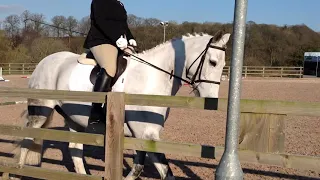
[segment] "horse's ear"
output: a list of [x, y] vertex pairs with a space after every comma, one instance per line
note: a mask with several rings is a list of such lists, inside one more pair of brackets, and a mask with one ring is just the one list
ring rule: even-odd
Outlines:
[[220, 41], [221, 37], [222, 39], [223, 32], [224, 31], [220, 30], [214, 34], [213, 38], [214, 42], [216, 42]]
[[225, 30], [219, 30], [213, 37], [214, 42], [213, 40], [214, 44], [215, 43], [219, 42], [222, 46], [225, 46], [228, 42], [230, 38], [231, 34], [229, 33], [225, 33]]
[[231, 34], [229, 33], [227, 33], [223, 35], [219, 41], [220, 41], [223, 46], [225, 46], [228, 42], [230, 38]]

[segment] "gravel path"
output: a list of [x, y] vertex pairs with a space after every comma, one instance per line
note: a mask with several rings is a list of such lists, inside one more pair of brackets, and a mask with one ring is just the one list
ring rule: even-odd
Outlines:
[[[161, 135], [163, 140], [185, 143], [191, 143], [223, 146], [225, 133], [226, 112], [203, 111], [186, 109], [172, 109], [170, 116]], [[242, 98], [253, 99], [300, 101], [315, 102], [320, 101], [320, 79], [273, 79], [252, 78], [243, 80]], [[285, 151], [288, 153], [317, 156], [320, 156], [320, 117], [288, 116], [286, 119], [286, 128]], [[167, 154], [167, 157], [170, 161], [170, 165], [177, 179], [214, 179], [214, 173], [218, 162], [214, 160], [203, 159], [190, 157], [179, 156]], [[306, 171], [300, 171], [293, 169], [289, 169], [272, 166], [248, 164], [243, 163], [242, 167], [245, 174], [245, 179], [320, 179], [320, 172]], [[46, 142], [43, 162], [42, 167], [64, 171], [74, 171], [72, 163], [68, 153], [66, 143], [52, 142]], [[1, 124], [20, 125], [23, 123], [19, 117], [21, 112], [26, 108], [25, 104], [0, 106]], [[87, 163], [91, 173], [98, 175], [102, 175], [104, 170], [103, 163], [103, 149], [99, 149], [92, 155], [91, 147], [85, 146], [85, 154]], [[14, 137], [0, 136], [0, 158], [8, 158], [13, 147], [12, 141]], [[0, 82], [0, 87], [20, 87], [25, 88], [27, 84], [27, 79], [24, 79], [19, 76], [9, 76], [5, 79], [10, 79], [10, 82]], [[159, 175], [153, 165], [147, 159], [146, 166], [141, 179], [159, 179]], [[132, 151], [125, 151], [125, 162], [124, 167], [125, 173], [128, 173], [132, 164]], [[51, 126], [56, 129], [62, 129], [63, 125], [62, 119], [59, 115], [55, 114], [55, 121]], [[221, 86], [220, 97], [226, 98], [228, 95], [228, 81], [224, 81]], [[191, 96], [189, 87], [185, 86], [180, 90], [178, 95]], [[23, 100], [23, 98], [4, 98], [0, 97], [0, 102]]]

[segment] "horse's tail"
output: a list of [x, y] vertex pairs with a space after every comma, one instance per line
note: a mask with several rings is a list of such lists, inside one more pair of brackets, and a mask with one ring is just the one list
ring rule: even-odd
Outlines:
[[[23, 111], [21, 114], [21, 117], [24, 121], [24, 127], [31, 128], [47, 128], [52, 120], [53, 112], [53, 108], [47, 105], [53, 104], [47, 100], [40, 100], [28, 99], [28, 109]], [[26, 164], [29, 165], [39, 165], [41, 162], [41, 156], [43, 144], [43, 139], [30, 138], [26, 137], [17, 143], [17, 148], [21, 149], [15, 153], [15, 158], [19, 158], [19, 164], [22, 165]]]

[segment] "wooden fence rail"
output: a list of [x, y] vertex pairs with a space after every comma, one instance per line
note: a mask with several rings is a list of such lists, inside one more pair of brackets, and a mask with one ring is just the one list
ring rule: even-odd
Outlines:
[[[107, 129], [105, 141], [104, 136], [82, 133], [61, 132], [57, 133], [58, 130], [34, 129], [10, 126], [0, 126], [0, 134], [24, 137], [31, 137], [50, 140], [69, 142], [76, 142], [89, 145], [102, 146], [106, 143], [105, 179], [122, 179], [122, 169], [123, 149], [130, 149], [154, 152], [166, 153], [208, 158], [214, 158], [219, 159], [223, 152], [223, 147], [218, 147], [179, 143], [150, 141], [132, 138], [123, 137], [124, 105], [131, 105], [156, 106], [168, 107], [191, 108], [227, 111], [227, 99], [204, 98], [192, 97], [177, 97], [150, 95], [141, 95], [117, 93], [106, 93], [78, 92], [28, 89], [0, 88], [0, 96], [11, 97], [64, 100], [86, 102], [103, 102], [108, 101], [107, 122]], [[242, 162], [246, 162], [266, 164], [299, 169], [320, 171], [320, 157], [304, 156], [287, 154], [283, 152], [284, 142], [283, 127], [285, 115], [320, 116], [320, 103], [274, 101], [252, 100], [241, 100], [241, 107], [242, 119], [241, 128], [242, 136], [250, 137], [252, 138], [239, 144], [239, 157]], [[13, 164], [0, 164], [0, 171], [12, 173], [36, 176], [36, 174], [31, 173], [36, 169], [27, 167], [22, 170], [17, 170], [17, 165]], [[254, 123], [259, 123], [259, 127], [251, 128]], [[71, 177], [68, 173], [65, 178]], [[45, 177], [45, 173], [40, 176]], [[251, 129], [248, 133], [245, 131]]]
[[[303, 76], [303, 67], [288, 67], [282, 66], [278, 67], [262, 66], [243, 66], [243, 71], [242, 75], [245, 77], [279, 77], [302, 78]], [[230, 74], [230, 66], [226, 66], [223, 71], [223, 75], [227, 75], [228, 77]]]
[[[224, 151], [224, 147], [218, 146], [212, 146], [184, 143], [180, 143], [161, 141], [155, 141], [124, 137], [123, 140], [123, 149], [127, 149], [172, 154], [179, 155], [219, 160], [221, 158]], [[72, 142], [101, 147], [104, 147], [104, 136], [99, 134], [90, 134], [57, 130], [45, 129], [23, 128], [23, 127], [4, 125], [0, 125], [0, 131], [2, 135], [21, 137], [27, 137], [64, 142]], [[302, 170], [309, 170], [320, 171], [320, 157], [315, 157], [311, 156], [287, 154], [283, 153], [279, 154], [272, 153], [256, 152], [248, 150], [239, 149], [239, 155], [242, 162], [262, 164], [273, 165], [289, 168], [294, 168]], [[0, 172], [1, 170], [1, 164], [0, 166]]]
[[[128, 105], [153, 106], [177, 108], [187, 108], [207, 110], [212, 110], [227, 111], [227, 98], [207, 98], [195, 97], [173, 96], [149, 95], [131, 94], [125, 94], [125, 104]], [[249, 113], [282, 114], [300, 116], [320, 116], [320, 102], [307, 102], [285, 101], [261, 100], [241, 99], [241, 104], [240, 111], [243, 113]], [[80, 102], [89, 102], [104, 103], [107, 93], [95, 92], [68, 91], [60, 90], [31, 89], [23, 88], [14, 88], [0, 87], [0, 96], [5, 97], [33, 98], [40, 99], [62, 100]]]
[[[102, 180], [102, 178], [98, 176], [95, 176], [78, 174], [70, 172], [65, 172], [56, 170], [52, 170], [43, 168], [28, 166], [19, 166], [18, 164], [5, 162], [0, 162], [0, 172], [4, 172], [17, 175], [30, 177], [32, 178], [49, 179], [54, 180], [67, 179], [88, 180]], [[7, 180], [4, 177], [3, 178], [3, 180]]]
[[35, 63], [0, 63], [0, 67], [2, 67], [2, 71], [3, 75], [12, 75], [19, 74], [17, 75], [26, 74], [24, 75], [32, 74], [37, 64]]
[[[303, 67], [291, 67], [281, 66], [277, 67], [269, 66], [244, 66], [243, 69], [243, 76], [246, 77], [285, 77], [298, 78], [302, 78], [303, 76]], [[0, 63], [0, 67], [4, 68], [3, 69], [3, 74], [5, 75], [18, 74], [31, 74], [34, 70], [37, 64], [35, 63]], [[230, 66], [225, 66], [224, 70], [223, 71], [223, 75], [225, 75], [229, 76], [230, 72]]]

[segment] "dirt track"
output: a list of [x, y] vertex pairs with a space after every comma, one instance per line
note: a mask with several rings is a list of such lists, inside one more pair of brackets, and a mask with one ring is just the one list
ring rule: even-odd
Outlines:
[[[226, 113], [222, 112], [205, 111], [178, 109], [172, 109], [171, 114], [162, 133], [162, 139], [168, 141], [192, 143], [223, 146], [224, 144]], [[316, 102], [320, 101], [320, 80], [314, 79], [303, 80], [293, 79], [275, 79], [271, 80], [259, 79], [247, 79], [243, 81], [242, 98], [257, 99], [300, 101]], [[320, 156], [320, 117], [300, 117], [288, 116], [286, 123], [286, 132], [285, 147], [287, 153], [317, 156]], [[214, 160], [202, 159], [178, 156], [168, 154], [167, 157], [170, 161], [170, 165], [177, 179], [213, 179], [215, 170], [218, 162]], [[299, 171], [292, 169], [287, 169], [271, 166], [247, 164], [241, 164], [245, 175], [245, 179], [320, 179], [320, 172], [304, 171]], [[66, 143], [52, 142], [46, 142], [43, 162], [42, 167], [52, 169], [52, 168], [64, 171], [74, 171], [71, 159], [69, 156]], [[19, 118], [20, 114], [26, 106], [22, 105], [0, 106], [1, 119], [0, 124], [9, 124], [20, 125], [23, 123]], [[85, 146], [85, 155], [91, 174], [102, 175], [104, 169], [103, 164], [103, 149], [98, 149], [92, 157], [92, 150]], [[0, 158], [10, 157], [12, 148], [12, 137], [7, 137], [1, 136], [0, 141]], [[0, 87], [26, 87], [27, 79], [23, 79], [18, 76], [9, 76], [10, 82], [0, 82]], [[147, 160], [145, 171], [142, 175], [142, 179], [159, 179], [159, 175], [153, 165]], [[132, 160], [131, 151], [126, 151], [124, 168], [126, 175], [132, 164]], [[228, 81], [224, 81], [221, 86], [220, 97], [227, 97], [228, 93]], [[62, 129], [63, 125], [61, 117], [56, 114], [55, 121], [51, 126], [56, 129]], [[188, 87], [183, 87], [178, 94], [190, 96]], [[14, 98], [4, 98], [0, 97], [0, 102], [22, 100], [26, 99]], [[61, 155], [63, 150], [64, 156]]]

